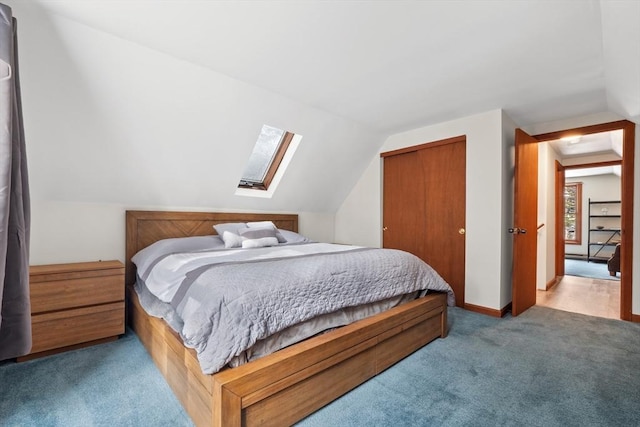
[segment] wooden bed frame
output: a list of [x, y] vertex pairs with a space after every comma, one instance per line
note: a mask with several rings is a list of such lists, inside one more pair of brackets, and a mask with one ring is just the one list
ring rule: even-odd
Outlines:
[[298, 215], [145, 211], [126, 211], [126, 277], [129, 303], [128, 320], [134, 330], [191, 418], [197, 426], [291, 425], [369, 379], [436, 338], [446, 336], [447, 330], [446, 294], [434, 293], [379, 314], [307, 340], [247, 364], [208, 375], [202, 373], [194, 350], [185, 347], [180, 338], [163, 320], [147, 315], [139, 304], [137, 296], [131, 285], [135, 282], [135, 267], [130, 260], [137, 251], [163, 238], [216, 234], [211, 225], [228, 222], [273, 221], [278, 228], [297, 231]]

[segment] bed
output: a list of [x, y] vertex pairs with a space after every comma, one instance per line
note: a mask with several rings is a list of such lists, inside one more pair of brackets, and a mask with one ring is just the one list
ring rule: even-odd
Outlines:
[[290, 425], [300, 420], [438, 337], [445, 337], [447, 330], [447, 293], [431, 293], [375, 315], [313, 337], [258, 359], [233, 368], [225, 368], [213, 374], [204, 374], [196, 351], [184, 345], [180, 335], [163, 320], [148, 314], [142, 307], [134, 287], [136, 280], [136, 268], [131, 260], [136, 253], [163, 239], [194, 236], [206, 236], [214, 234], [213, 225], [240, 222], [271, 221], [280, 230], [298, 231], [298, 215], [146, 211], [126, 211], [126, 278], [129, 307], [128, 322], [136, 333], [196, 426]]

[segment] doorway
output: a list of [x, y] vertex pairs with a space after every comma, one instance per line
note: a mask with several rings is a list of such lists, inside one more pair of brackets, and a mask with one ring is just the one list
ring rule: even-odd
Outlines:
[[[613, 260], [617, 245], [620, 240], [621, 175], [621, 150], [622, 130], [590, 135], [578, 154], [573, 157], [567, 155], [579, 142], [552, 142], [548, 143], [567, 165], [562, 167], [565, 176], [555, 176], [563, 182], [555, 183], [556, 201], [562, 203], [563, 223], [557, 228], [564, 238], [565, 250], [564, 259], [558, 259], [564, 269], [556, 268], [558, 278], [550, 289], [538, 290], [536, 305], [605, 318], [620, 319], [620, 276], [618, 263]], [[592, 157], [599, 152], [599, 158], [609, 161], [594, 163], [580, 164], [585, 155]]]
[[[619, 281], [620, 275], [616, 252], [620, 240], [621, 224], [621, 160], [592, 164], [578, 164], [565, 167], [564, 196], [564, 223], [565, 255], [564, 259], [565, 275], [606, 280]], [[603, 141], [622, 136], [609, 132], [600, 135]], [[608, 156], [619, 156], [616, 152]], [[558, 201], [563, 197], [559, 194]]]
[[[623, 135], [622, 140], [622, 158], [620, 209], [620, 241], [621, 245], [620, 258], [621, 270], [620, 275], [619, 318], [626, 320], [631, 320], [632, 283], [633, 221], [633, 163], [635, 147], [635, 125], [628, 121], [622, 121], [578, 128], [538, 135], [530, 137], [532, 142], [548, 142], [579, 135], [590, 135], [603, 132], [621, 130]], [[556, 209], [555, 246], [556, 255], [555, 260], [556, 275], [554, 279], [557, 284], [564, 276], [565, 238], [563, 233], [559, 231], [557, 226], [563, 217], [563, 211]], [[514, 278], [519, 277], [518, 283], [514, 279], [513, 305], [515, 306], [518, 295], [524, 293], [522, 288], [526, 289], [536, 282], [535, 268], [533, 272], [533, 277], [521, 273], [519, 264], [528, 264], [527, 260], [521, 260], [516, 263], [514, 259]], [[519, 188], [516, 181], [516, 192], [526, 193], [526, 189]], [[516, 169], [522, 166], [517, 164]], [[519, 207], [516, 203], [516, 212]], [[560, 174], [564, 174], [563, 168]], [[537, 194], [537, 191], [531, 193]]]

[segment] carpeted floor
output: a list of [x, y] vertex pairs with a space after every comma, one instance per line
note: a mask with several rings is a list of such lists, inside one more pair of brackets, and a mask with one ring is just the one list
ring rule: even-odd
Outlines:
[[565, 274], [567, 275], [590, 278], [609, 280], [620, 280], [620, 275], [618, 272], [617, 276], [610, 276], [607, 265], [606, 263], [587, 262], [586, 260], [569, 259], [565, 259]]
[[21, 363], [6, 363], [0, 366], [0, 426], [23, 427], [48, 427], [136, 426], [192, 426], [191, 422], [135, 334], [130, 331], [117, 341]]
[[640, 419], [640, 325], [564, 312], [540, 307], [534, 307], [516, 318], [496, 319], [456, 308], [450, 309], [451, 328], [449, 337], [432, 343], [370, 381], [304, 420], [300, 426], [385, 426], [389, 425], [426, 426], [639, 426]]
[[[597, 318], [538, 307], [534, 307], [518, 317], [494, 318], [456, 308], [449, 308], [450, 332], [448, 338], [436, 340], [386, 371], [301, 422], [301, 426], [636, 426], [640, 424], [640, 324]], [[0, 426], [187, 426], [191, 423], [134, 334], [129, 333], [116, 342], [66, 353], [21, 364], [6, 363], [0, 366]]]

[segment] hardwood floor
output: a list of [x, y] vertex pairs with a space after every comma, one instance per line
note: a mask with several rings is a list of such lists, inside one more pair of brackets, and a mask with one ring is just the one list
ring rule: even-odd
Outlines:
[[555, 286], [546, 291], [538, 289], [536, 304], [555, 309], [601, 317], [616, 319], [620, 319], [620, 282], [616, 280], [609, 280], [586, 278], [571, 276], [564, 276]]

